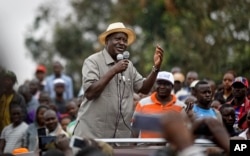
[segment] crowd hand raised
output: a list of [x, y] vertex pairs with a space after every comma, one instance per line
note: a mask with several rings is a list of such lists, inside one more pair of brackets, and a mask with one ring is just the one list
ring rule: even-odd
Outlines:
[[170, 111], [165, 114], [164, 114], [162, 119], [163, 135], [166, 140], [172, 145], [178, 149], [176, 150], [180, 150], [180, 151], [193, 145], [194, 142], [192, 133], [191, 133], [186, 124], [186, 121], [184, 117], [179, 113]]
[[157, 45], [155, 49], [154, 58], [154, 66], [158, 69], [160, 69], [161, 63], [162, 63], [164, 50], [158, 45]]

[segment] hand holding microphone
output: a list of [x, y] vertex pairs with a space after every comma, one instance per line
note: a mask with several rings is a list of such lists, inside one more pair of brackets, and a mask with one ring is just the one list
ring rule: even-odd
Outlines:
[[130, 55], [128, 51], [126, 51], [122, 54], [119, 54], [116, 56], [117, 62], [115, 65], [116, 71], [115, 69], [116, 73], [120, 73], [124, 72], [127, 68], [129, 63], [129, 59], [128, 61], [129, 55]]

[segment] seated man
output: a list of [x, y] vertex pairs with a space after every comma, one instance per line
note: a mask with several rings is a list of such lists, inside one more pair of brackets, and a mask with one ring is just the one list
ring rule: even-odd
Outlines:
[[[162, 71], [158, 73], [156, 80], [156, 91], [154, 92], [149, 96], [142, 99], [138, 102], [134, 113], [134, 117], [138, 114], [145, 114], [160, 115], [164, 113], [165, 112], [172, 110], [177, 112], [181, 112], [183, 109], [184, 104], [182, 102], [178, 101], [175, 95], [171, 94], [171, 92], [173, 88], [174, 82], [174, 78], [171, 72]], [[154, 132], [145, 131], [141, 130], [140, 134], [136, 134], [136, 138], [139, 135], [140, 138], [159, 138], [161, 137], [160, 133]]]

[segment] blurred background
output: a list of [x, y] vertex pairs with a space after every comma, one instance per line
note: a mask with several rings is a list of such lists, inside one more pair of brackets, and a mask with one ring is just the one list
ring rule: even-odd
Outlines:
[[155, 1], [149, 0], [67, 0], [60, 1], [52, 0], [28, 0], [18, 1], [10, 0], [6, 1], [2, 0], [0, 3], [0, 20], [1, 24], [0, 29], [1, 60], [2, 64], [15, 71], [22, 83], [25, 79], [31, 79], [37, 64], [42, 63], [48, 68], [48, 73], [51, 73], [51, 65], [54, 60], [61, 60], [65, 66], [65, 72], [73, 78], [75, 87], [75, 95], [80, 88], [81, 84], [81, 69], [84, 59], [91, 54], [103, 48], [97, 41], [98, 35], [104, 31], [110, 23], [120, 21], [130, 28], [134, 29], [137, 35], [137, 40], [128, 50], [131, 56], [130, 58], [137, 68], [139, 72], [146, 76], [151, 70], [153, 61], [152, 57], [156, 44], [160, 44], [161, 47], [165, 49], [165, 53], [162, 70], [170, 71], [172, 67], [177, 66], [181, 67], [183, 74], [190, 70], [196, 70], [199, 74], [200, 78], [212, 79], [219, 84], [225, 71], [230, 70], [236, 71], [237, 75], [241, 75], [250, 78], [250, 46], [249, 42], [250, 32], [250, 18], [248, 13], [250, 9], [250, 0], [205, 0], [201, 1], [193, 0], [159, 0]]

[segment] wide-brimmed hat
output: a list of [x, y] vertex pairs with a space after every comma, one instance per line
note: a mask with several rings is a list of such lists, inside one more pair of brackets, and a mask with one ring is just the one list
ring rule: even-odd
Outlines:
[[130, 29], [125, 27], [123, 23], [119, 22], [114, 23], [110, 24], [106, 30], [106, 31], [99, 35], [99, 42], [103, 45], [105, 45], [105, 40], [107, 36], [113, 33], [116, 33], [121, 32], [126, 33], [128, 37], [128, 41], [127, 44], [129, 45], [133, 43], [135, 41], [136, 37], [135, 33], [134, 31]]

